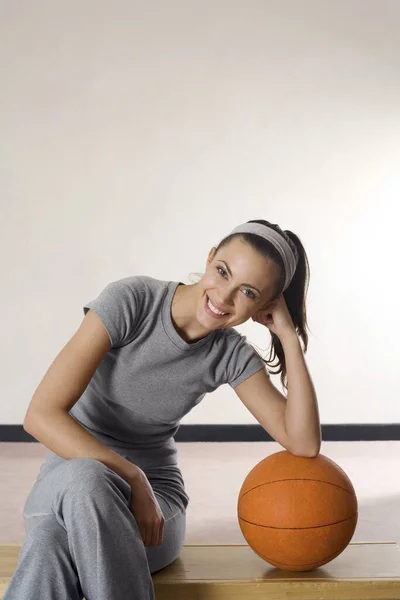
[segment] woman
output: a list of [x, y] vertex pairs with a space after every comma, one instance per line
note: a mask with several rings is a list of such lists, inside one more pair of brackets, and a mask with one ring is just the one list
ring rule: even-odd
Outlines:
[[[321, 439], [317, 401], [297, 335], [301, 336], [307, 351], [305, 295], [308, 283], [308, 260], [298, 236], [260, 219], [240, 225], [209, 252], [205, 273], [199, 282], [191, 285], [136, 275], [109, 284], [98, 297], [84, 307], [85, 316], [80, 327], [53, 362], [31, 400], [23, 427], [50, 450], [23, 509], [27, 536], [20, 553], [18, 566], [3, 600], [100, 600], [155, 599], [151, 574], [173, 562], [179, 556], [185, 537], [186, 511], [189, 500], [178, 464], [174, 438], [181, 419], [207, 394], [227, 382], [249, 410], [273, 438], [294, 454], [313, 457], [319, 453]], [[287, 398], [272, 385], [263, 360], [234, 327], [251, 319], [268, 328], [272, 335], [272, 346], [280, 364], [281, 380], [288, 393]]]

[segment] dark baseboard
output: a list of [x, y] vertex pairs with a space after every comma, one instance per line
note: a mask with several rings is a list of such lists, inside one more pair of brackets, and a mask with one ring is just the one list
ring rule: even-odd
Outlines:
[[[209, 424], [189, 425], [182, 424], [175, 437], [176, 442], [243, 442], [274, 441], [259, 424], [235, 424], [229, 425]], [[322, 425], [322, 435], [323, 441], [395, 441], [400, 440], [400, 424], [334, 424]], [[0, 425], [0, 442], [35, 442], [38, 441], [25, 431], [21, 425]]]

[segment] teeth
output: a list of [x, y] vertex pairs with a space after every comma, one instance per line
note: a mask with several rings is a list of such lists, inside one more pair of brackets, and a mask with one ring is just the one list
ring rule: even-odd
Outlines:
[[215, 308], [214, 307], [211, 303], [210, 299], [208, 299], [208, 305], [211, 310], [215, 313], [219, 315], [223, 315], [228, 314], [219, 311]]

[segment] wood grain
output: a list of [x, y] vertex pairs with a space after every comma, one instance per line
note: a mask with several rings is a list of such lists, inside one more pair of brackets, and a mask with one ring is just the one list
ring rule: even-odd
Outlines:
[[[400, 600], [400, 547], [394, 542], [366, 543], [350, 543], [340, 556], [324, 566], [306, 573], [281, 571], [265, 563], [248, 545], [185, 545], [179, 558], [166, 568], [153, 574], [153, 579], [157, 600], [249, 600], [360, 600]], [[0, 545], [0, 597], [1, 599], [16, 567], [21, 545]]]

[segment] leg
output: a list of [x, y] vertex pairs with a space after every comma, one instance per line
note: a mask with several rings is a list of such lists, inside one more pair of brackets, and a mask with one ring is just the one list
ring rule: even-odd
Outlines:
[[185, 520], [185, 511], [162, 495], [162, 488], [154, 489], [165, 517], [164, 540], [161, 547], [144, 547], [139, 529], [129, 507], [131, 488], [125, 480], [97, 460], [84, 458], [67, 460], [61, 459], [55, 467], [36, 483], [28, 498], [24, 511], [27, 524], [42, 514], [53, 514], [60, 526], [66, 530], [70, 555], [86, 600], [125, 600], [129, 599], [154, 600], [154, 589], [150, 573], [162, 568], [177, 558], [183, 543]]
[[63, 527], [59, 524], [54, 515], [50, 514], [37, 518], [28, 532], [20, 553], [17, 568], [2, 600], [82, 600], [83, 595], [69, 551], [67, 533]]
[[86, 600], [120, 600], [133, 599], [154, 600], [154, 591], [144, 546], [137, 524], [129, 508], [130, 486], [126, 481], [99, 461], [93, 459], [84, 458], [65, 460], [39, 481], [29, 500], [30, 514], [34, 514], [36, 501], [40, 504], [40, 511], [53, 512], [59, 524], [67, 530], [69, 549]]

